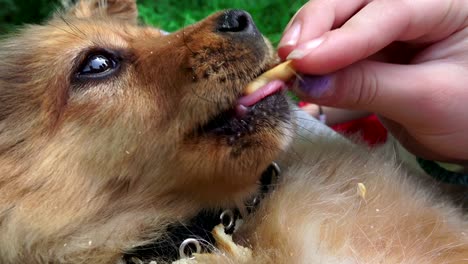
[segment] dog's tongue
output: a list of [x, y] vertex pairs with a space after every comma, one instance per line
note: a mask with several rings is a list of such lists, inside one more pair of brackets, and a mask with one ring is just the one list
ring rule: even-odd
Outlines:
[[257, 103], [262, 100], [262, 99], [279, 91], [285, 87], [284, 81], [278, 80], [273, 80], [265, 85], [249, 94], [243, 96], [238, 99], [236, 107], [236, 112], [238, 116], [243, 116], [247, 111], [247, 107], [251, 106]]
[[273, 80], [262, 87], [251, 93], [243, 96], [238, 99], [237, 104], [239, 104], [247, 107], [255, 104], [262, 100], [262, 99], [279, 91], [284, 87], [285, 87], [285, 83], [283, 81], [279, 80]]

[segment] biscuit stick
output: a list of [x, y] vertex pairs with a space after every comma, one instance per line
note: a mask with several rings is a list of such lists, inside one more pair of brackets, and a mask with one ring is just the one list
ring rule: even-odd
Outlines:
[[274, 80], [278, 80], [287, 81], [291, 79], [296, 73], [292, 66], [292, 61], [289, 60], [284, 62], [265, 72], [248, 84], [245, 90], [245, 94], [247, 95], [251, 94], [268, 83]]

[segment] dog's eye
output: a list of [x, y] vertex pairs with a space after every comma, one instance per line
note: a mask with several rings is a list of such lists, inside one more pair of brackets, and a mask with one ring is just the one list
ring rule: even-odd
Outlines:
[[90, 74], [95, 74], [102, 73], [108, 71], [112, 69], [114, 65], [114, 62], [110, 59], [102, 55], [94, 55], [89, 58], [88, 59], [80, 73], [83, 74], [89, 75]]
[[78, 78], [99, 78], [106, 77], [114, 73], [119, 66], [119, 62], [111, 56], [106, 54], [95, 54], [88, 56], [85, 60], [81, 65], [78, 71]]

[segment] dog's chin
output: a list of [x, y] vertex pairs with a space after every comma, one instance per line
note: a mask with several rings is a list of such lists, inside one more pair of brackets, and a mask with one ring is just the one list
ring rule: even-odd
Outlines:
[[278, 91], [243, 109], [242, 113], [237, 112], [234, 104], [233, 108], [219, 113], [207, 123], [200, 125], [187, 141], [186, 148], [180, 162], [187, 164], [192, 164], [189, 171], [184, 171], [182, 175], [191, 175], [184, 186], [184, 192], [189, 192], [192, 197], [196, 197], [205, 204], [218, 206], [247, 197], [255, 190], [262, 173], [288, 144], [291, 138], [290, 111], [288, 102], [284, 89]]

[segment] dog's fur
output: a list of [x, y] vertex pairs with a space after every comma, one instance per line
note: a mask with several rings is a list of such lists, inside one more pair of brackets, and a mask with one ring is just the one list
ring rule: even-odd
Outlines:
[[[215, 30], [226, 13], [218, 13], [197, 24], [164, 37], [159, 30], [138, 25], [135, 0], [82, 0], [40, 26], [29, 26], [0, 43], [0, 263], [118, 263], [125, 252], [163, 236], [168, 224], [186, 221], [202, 209], [236, 205], [256, 192], [259, 176], [271, 161], [283, 155], [290, 158], [283, 161], [285, 172], [276, 188], [234, 236], [237, 242], [252, 249], [253, 255], [247, 263], [466, 263], [468, 259], [468, 224], [461, 212], [440, 197], [434, 199], [433, 190], [411, 178], [383, 151], [373, 153], [337, 138], [315, 136], [309, 140], [296, 140], [292, 147], [287, 147], [296, 133], [285, 98], [279, 97], [251, 121], [248, 134], [241, 129], [238, 135], [219, 135], [198, 129], [218, 114], [231, 108], [248, 82], [276, 62], [271, 46], [258, 34], [245, 35]], [[117, 72], [108, 78], [88, 80], [77, 77], [80, 66], [91, 53], [114, 53], [122, 63]], [[228, 254], [219, 254], [214, 263], [236, 263], [241, 262]], [[355, 192], [358, 181], [367, 185], [367, 195], [363, 198]]]

